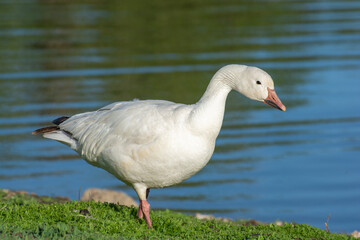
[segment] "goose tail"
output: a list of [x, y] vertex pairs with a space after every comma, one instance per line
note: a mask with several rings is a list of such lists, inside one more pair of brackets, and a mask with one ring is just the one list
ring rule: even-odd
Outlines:
[[60, 142], [69, 146], [73, 149], [76, 150], [77, 146], [77, 140], [73, 138], [71, 133], [67, 131], [61, 129], [59, 125], [63, 122], [70, 118], [65, 116], [64, 116], [51, 121], [57, 126], [50, 126], [42, 128], [40, 128], [32, 132], [33, 136], [34, 135], [42, 134], [44, 138], [52, 139]]

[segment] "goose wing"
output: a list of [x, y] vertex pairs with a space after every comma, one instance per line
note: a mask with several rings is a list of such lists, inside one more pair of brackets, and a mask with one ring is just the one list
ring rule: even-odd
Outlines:
[[155, 141], [162, 136], [168, 131], [173, 128], [176, 121], [174, 118], [174, 111], [183, 105], [165, 101], [148, 100], [146, 101], [118, 102], [104, 107], [96, 111], [79, 114], [73, 116], [59, 125], [61, 130], [72, 134], [71, 138], [76, 141], [76, 150], [88, 160], [96, 158], [104, 149], [113, 147], [115, 145], [124, 147], [134, 145], [145, 146]]

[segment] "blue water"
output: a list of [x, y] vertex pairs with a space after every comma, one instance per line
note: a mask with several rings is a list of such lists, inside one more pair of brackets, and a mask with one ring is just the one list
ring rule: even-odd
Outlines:
[[203, 170], [183, 183], [166, 189], [152, 189], [149, 200], [153, 208], [167, 208], [191, 214], [201, 212], [236, 219], [253, 219], [268, 222], [277, 220], [309, 224], [323, 229], [330, 213], [329, 227], [332, 232], [350, 232], [360, 229], [360, 27], [360, 1], [279, 1], [205, 2], [189, 1], [168, 4], [158, 1], [143, 4], [132, 1], [110, 1], [105, 4], [88, 1], [60, 3], [24, 1], [20, 2], [0, 1], [0, 188], [29, 191], [41, 195], [77, 197], [79, 188], [98, 187], [124, 191], [136, 198], [135, 192], [103, 170], [91, 166], [62, 144], [30, 135], [34, 129], [46, 125], [57, 117], [97, 109], [111, 102], [132, 99], [165, 99], [177, 102], [194, 103], [200, 98], [214, 72], [222, 66], [231, 63], [241, 63], [261, 67], [273, 76], [279, 96], [287, 108], [287, 112], [281, 112], [232, 92], [228, 97], [224, 121], [212, 159]]

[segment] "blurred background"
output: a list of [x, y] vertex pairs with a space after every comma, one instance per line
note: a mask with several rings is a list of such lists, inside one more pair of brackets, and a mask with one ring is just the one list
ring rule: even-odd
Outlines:
[[33, 130], [48, 124], [57, 117], [95, 110], [111, 102], [135, 99], [163, 99], [185, 103], [194, 103], [201, 97], [214, 73], [222, 66], [232, 63], [240, 63], [261, 67], [273, 77], [278, 95], [289, 110], [284, 113], [233, 92], [228, 97], [223, 127], [218, 139], [215, 153], [207, 166], [201, 172], [179, 185], [164, 189], [152, 190], [149, 198], [152, 208], [169, 209], [191, 214], [198, 212], [235, 219], [253, 219], [268, 222], [277, 220], [309, 224], [323, 229], [330, 213], [329, 228], [335, 232], [350, 232], [360, 227], [360, 1], [350, 0], [240, 1], [236, 0], [214, 1], [187, 0], [183, 1], [144, 1], [124, 0], [120, 1], [0, 0], [0, 188], [33, 192], [41, 195], [77, 197], [79, 188], [97, 187], [124, 191], [136, 199], [134, 191], [103, 170], [89, 165], [74, 152], [60, 143], [30, 135]]

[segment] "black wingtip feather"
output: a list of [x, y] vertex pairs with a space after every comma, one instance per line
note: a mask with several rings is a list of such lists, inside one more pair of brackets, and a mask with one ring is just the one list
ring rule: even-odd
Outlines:
[[61, 129], [57, 126], [51, 126], [49, 127], [41, 128], [36, 130], [32, 132], [33, 135], [42, 134], [58, 130]]
[[63, 117], [60, 117], [52, 121], [52, 123], [54, 123], [56, 125], [60, 125], [60, 124], [70, 118], [66, 116], [61, 116]]

